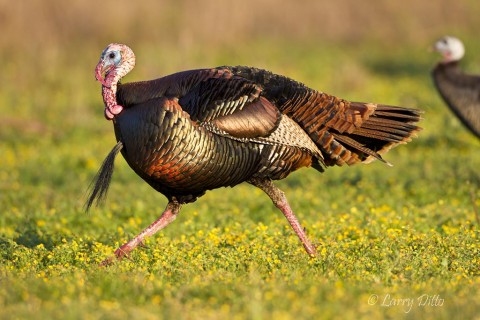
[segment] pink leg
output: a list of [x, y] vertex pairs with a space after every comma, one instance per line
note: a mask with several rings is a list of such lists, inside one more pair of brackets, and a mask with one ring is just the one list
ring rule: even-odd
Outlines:
[[124, 257], [129, 255], [130, 252], [140, 245], [141, 246], [145, 238], [153, 235], [160, 230], [164, 228], [169, 224], [174, 221], [181, 207], [179, 203], [175, 201], [170, 201], [159, 219], [158, 219], [145, 229], [141, 233], [125, 244], [123, 245], [114, 252], [114, 256], [107, 259], [102, 262], [100, 266], [106, 266], [112, 264], [114, 259], [120, 260]]
[[316, 250], [315, 248], [307, 237], [305, 231], [301, 226], [299, 222], [291, 208], [284, 193], [273, 184], [271, 180], [267, 179], [252, 179], [248, 181], [248, 182], [264, 191], [270, 198], [277, 208], [279, 208], [286, 218], [292, 227], [302, 243], [305, 249], [310, 256], [316, 255]]

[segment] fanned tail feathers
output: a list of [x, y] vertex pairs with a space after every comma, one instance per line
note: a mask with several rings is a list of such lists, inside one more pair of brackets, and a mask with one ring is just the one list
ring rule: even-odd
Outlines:
[[360, 162], [367, 163], [377, 159], [389, 165], [392, 165], [384, 160], [381, 156], [397, 145], [409, 142], [422, 129], [415, 125], [420, 119], [420, 111], [415, 109], [405, 108], [385, 105], [381, 105], [357, 103], [350, 103], [354, 109], [359, 106], [366, 106], [375, 110], [370, 115], [364, 118], [362, 123], [358, 126], [352, 126], [349, 130], [337, 131], [335, 127], [327, 131], [332, 137], [330, 143], [325, 148], [331, 151], [330, 156], [335, 165], [340, 165], [346, 163], [350, 165]]
[[[365, 143], [370, 149], [375, 150], [378, 155], [384, 154], [394, 147], [400, 144], [404, 144], [411, 141], [412, 138], [416, 137], [421, 128], [415, 125], [421, 119], [420, 115], [421, 111], [415, 109], [398, 107], [383, 105], [377, 105], [376, 111], [362, 126], [359, 130], [353, 133], [361, 137], [361, 139], [368, 139]], [[374, 159], [370, 157], [362, 162], [368, 163]]]
[[420, 111], [415, 109], [368, 103], [350, 102], [323, 93], [311, 91], [302, 96], [291, 100], [283, 111], [300, 124], [324, 154], [325, 160], [325, 165], [329, 166], [346, 164], [351, 165], [361, 162], [367, 163], [377, 159], [388, 164], [381, 156], [396, 145], [406, 143], [422, 129], [415, 125], [420, 119]]
[[105, 200], [110, 184], [114, 168], [114, 161], [118, 153], [123, 147], [122, 141], [119, 141], [110, 152], [103, 162], [101, 167], [92, 181], [89, 187], [89, 195], [84, 207], [87, 212], [94, 203], [98, 206], [100, 204]]

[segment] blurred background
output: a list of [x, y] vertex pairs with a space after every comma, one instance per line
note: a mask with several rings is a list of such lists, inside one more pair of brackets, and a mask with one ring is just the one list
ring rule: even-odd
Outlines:
[[[427, 82], [429, 69], [439, 57], [427, 51], [435, 39], [445, 34], [455, 35], [464, 40], [467, 48], [467, 61], [472, 61], [480, 47], [478, 39], [480, 2], [476, 0], [440, 0], [432, 2], [409, 0], [398, 1], [308, 0], [303, 1], [249, 0], [240, 1], [146, 0], [136, 2], [112, 0], [96, 1], [71, 0], [67, 1], [50, 0], [12, 1], [0, 0], [0, 84], [1, 134], [13, 126], [17, 129], [38, 132], [55, 130], [48, 121], [57, 118], [50, 113], [62, 113], [67, 124], [102, 118], [102, 109], [98, 83], [94, 82], [93, 69], [102, 50], [111, 42], [122, 42], [133, 48], [137, 56], [137, 69], [126, 81], [150, 79], [185, 69], [242, 64], [261, 67], [296, 78], [319, 90], [350, 98], [351, 92], [358, 99], [375, 100], [375, 93], [356, 94], [363, 91], [371, 73], [392, 76], [424, 73]], [[22, 120], [32, 120], [25, 129]], [[394, 96], [384, 103], [397, 102]]]
[[51, 0], [46, 2], [38, 0], [12, 2], [1, 0], [1, 8], [2, 50], [23, 49], [64, 50], [71, 46], [79, 46], [87, 51], [90, 46], [103, 45], [114, 40], [129, 43], [133, 46], [147, 45], [170, 50], [179, 49], [231, 47], [236, 48], [246, 41], [259, 40], [287, 40], [344, 43], [360, 43], [366, 41], [378, 41], [394, 46], [400, 43], [421, 44], [446, 33], [464, 34], [474, 34], [480, 24], [477, 17], [480, 4], [473, 0], [440, 0], [430, 3], [424, 3], [412, 0], [393, 2], [366, 1], [361, 3], [351, 0], [327, 1], [306, 0], [301, 2], [266, 0], [259, 1], [247, 0], [240, 2], [207, 0], [200, 2], [192, 0], [146, 0], [136, 3], [125, 1], [90, 1], [72, 0], [68, 2]]

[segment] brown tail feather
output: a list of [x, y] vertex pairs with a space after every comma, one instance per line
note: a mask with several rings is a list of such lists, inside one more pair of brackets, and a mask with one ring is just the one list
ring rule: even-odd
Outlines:
[[[420, 120], [420, 111], [413, 109], [404, 108], [382, 105], [375, 105], [375, 110], [372, 115], [365, 119], [361, 126], [350, 133], [336, 134], [335, 138], [353, 153], [357, 155], [358, 161], [353, 160], [347, 162], [348, 164], [362, 162], [367, 163], [377, 159], [389, 164], [388, 162], [383, 160], [381, 156], [389, 150], [399, 144], [404, 144], [410, 141], [421, 129], [413, 124]], [[351, 103], [354, 105], [359, 103]]]
[[355, 149], [379, 160], [390, 165], [391, 164], [386, 161], [376, 152], [367, 148], [357, 141], [347, 136], [345, 136], [337, 134], [333, 134], [336, 140], [343, 144], [343, 145], [347, 145]]
[[350, 165], [361, 162], [367, 163], [375, 159], [388, 163], [380, 156], [396, 145], [408, 142], [421, 129], [415, 125], [420, 119], [420, 110], [378, 104], [351, 102], [318, 92], [310, 92], [301, 99], [292, 99], [283, 111], [302, 126], [324, 154], [325, 165], [341, 165], [346, 164]]
[[421, 120], [421, 111], [414, 109], [382, 105], [378, 105], [373, 115], [368, 119], [365, 122], [359, 130], [352, 133], [361, 136], [359, 137], [364, 137], [364, 129], [368, 132], [375, 131], [376, 136], [372, 139], [365, 142], [365, 146], [375, 151], [379, 154], [383, 154], [392, 148], [399, 144], [404, 144], [412, 140], [410, 139], [417, 136], [415, 135], [422, 129], [414, 124]]

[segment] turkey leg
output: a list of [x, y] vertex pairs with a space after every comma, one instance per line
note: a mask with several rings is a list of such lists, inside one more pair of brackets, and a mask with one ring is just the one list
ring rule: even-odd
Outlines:
[[254, 178], [247, 181], [251, 184], [259, 188], [265, 192], [270, 198], [276, 207], [280, 209], [292, 227], [302, 243], [305, 249], [310, 256], [314, 256], [316, 254], [316, 250], [309, 239], [308, 239], [304, 230], [301, 226], [297, 218], [291, 208], [283, 191], [276, 187], [271, 180], [267, 179], [260, 179]]
[[149, 226], [145, 229], [139, 234], [131, 240], [119, 248], [115, 251], [113, 256], [105, 260], [101, 264], [101, 266], [105, 266], [110, 265], [113, 261], [113, 259], [121, 260], [123, 257], [128, 256], [130, 252], [138, 246], [142, 244], [145, 238], [153, 235], [160, 230], [164, 228], [176, 219], [178, 213], [181, 207], [181, 204], [174, 200], [169, 202], [166, 207], [161, 216]]

